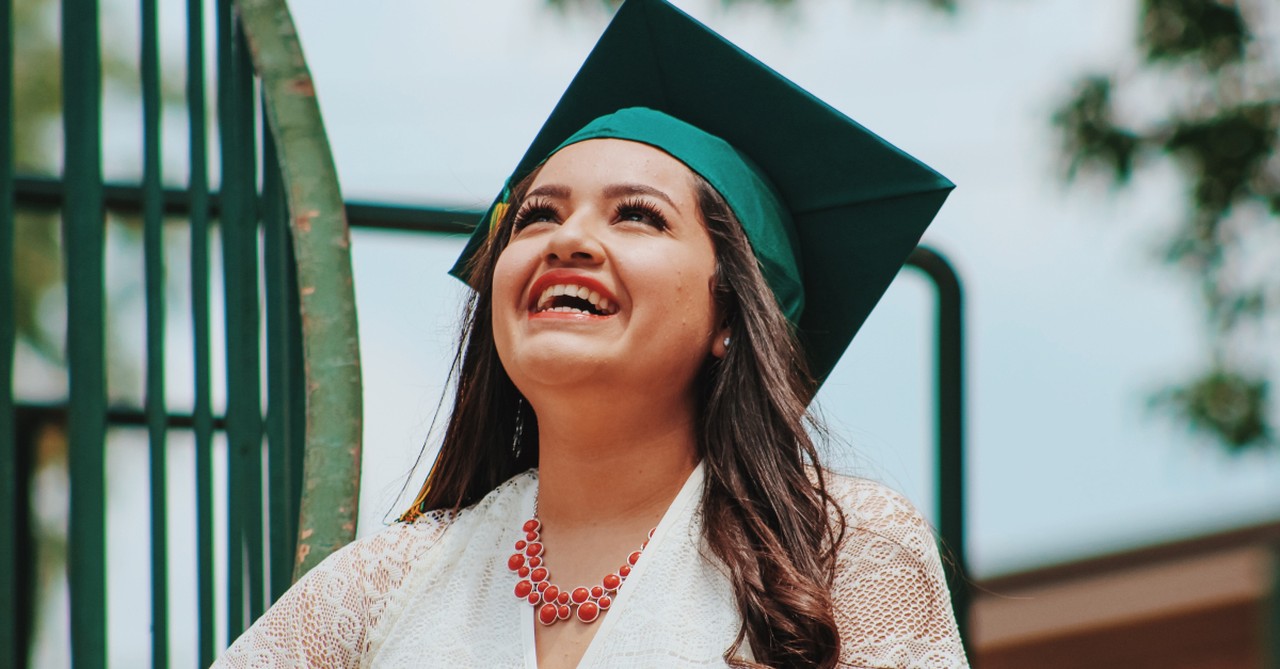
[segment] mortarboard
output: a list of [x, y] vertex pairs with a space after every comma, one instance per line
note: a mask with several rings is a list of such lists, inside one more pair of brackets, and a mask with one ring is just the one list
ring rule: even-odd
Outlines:
[[[623, 4], [510, 177], [508, 187], [519, 181], [563, 145], [591, 137], [613, 136], [650, 142], [686, 163], [719, 190], [742, 223], [764, 273], [784, 312], [796, 327], [815, 379], [822, 383], [907, 258], [954, 185], [949, 180], [856, 123], [663, 0], [629, 0]], [[683, 137], [692, 137], [693, 153], [715, 153], [714, 140], [724, 141], [763, 182], [740, 181], [736, 187], [695, 164], [699, 161], [671, 147]], [[492, 206], [450, 273], [466, 281], [466, 265], [488, 234]], [[643, 128], [638, 137], [628, 135], [626, 128]], [[771, 211], [771, 202], [781, 202], [782, 212]]]

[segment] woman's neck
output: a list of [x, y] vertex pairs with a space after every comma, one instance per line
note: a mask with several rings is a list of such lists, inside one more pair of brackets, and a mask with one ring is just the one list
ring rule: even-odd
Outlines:
[[693, 402], [683, 400], [655, 405], [653, 398], [640, 402], [602, 402], [580, 397], [576, 402], [539, 402], [537, 406], [539, 443], [539, 514], [554, 525], [593, 525], [629, 519], [657, 522], [698, 462]]

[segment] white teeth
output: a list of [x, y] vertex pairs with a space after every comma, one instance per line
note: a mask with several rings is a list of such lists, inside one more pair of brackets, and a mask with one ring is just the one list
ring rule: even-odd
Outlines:
[[607, 298], [602, 297], [599, 293], [584, 286], [573, 284], [558, 284], [545, 288], [537, 302], [536, 311], [544, 311], [586, 313], [591, 312], [571, 307], [552, 307], [548, 306], [552, 299], [559, 296], [575, 297], [586, 300], [602, 313], [609, 314], [613, 313], [613, 306]]

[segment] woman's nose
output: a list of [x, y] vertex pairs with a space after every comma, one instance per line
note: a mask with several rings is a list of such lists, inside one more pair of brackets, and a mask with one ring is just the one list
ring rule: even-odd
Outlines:
[[579, 212], [562, 222], [549, 237], [547, 243], [546, 258], [549, 262], [570, 263], [598, 263], [603, 257], [603, 252], [598, 235], [598, 225], [589, 212]]

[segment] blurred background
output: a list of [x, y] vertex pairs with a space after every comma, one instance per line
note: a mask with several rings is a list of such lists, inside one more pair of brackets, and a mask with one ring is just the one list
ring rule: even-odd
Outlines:
[[[977, 667], [1280, 667], [1272, 592], [1280, 527], [1280, 468], [1274, 424], [1280, 277], [1280, 5], [1264, 0], [679, 0], [674, 3], [819, 97], [958, 183], [924, 240], [957, 269], [965, 296], [965, 555], [974, 592], [969, 641]], [[595, 0], [384, 0], [362, 4], [296, 0], [290, 6], [311, 68], [346, 200], [373, 206], [467, 213], [487, 206], [603, 29], [615, 6]], [[70, 9], [52, 0], [11, 0], [13, 167], [20, 180], [13, 226], [13, 397], [26, 417], [15, 443], [34, 565], [27, 626], [30, 667], [70, 666], [71, 640], [67, 539], [70, 504], [66, 421], [56, 410], [67, 403], [67, 271], [55, 193], [64, 169], [61, 27]], [[445, 386], [465, 288], [445, 274], [465, 239], [460, 232], [393, 230], [356, 228], [352, 243], [364, 382], [364, 443], [359, 536], [378, 531], [408, 505], [435, 451], [431, 427]], [[110, 667], [200, 664], [208, 646], [228, 643], [227, 561], [215, 563], [212, 642], [200, 639], [194, 440], [189, 430], [170, 430], [165, 448], [167, 642], [153, 644], [150, 507], [157, 496], [145, 429], [109, 427], [104, 460], [106, 659]], [[816, 406], [836, 432], [827, 454], [833, 467], [899, 488], [935, 521], [935, 290], [918, 272], [904, 270], [823, 388]], [[140, 412], [146, 399], [146, 289], [141, 218], [124, 206], [107, 215], [104, 278], [107, 405]], [[137, 186], [145, 163], [139, 3], [102, 0], [97, 24], [101, 39], [101, 167], [107, 183]], [[208, 142], [218, 143], [214, 6], [163, 0], [158, 3], [160, 175], [165, 187], [180, 192], [192, 185], [189, 9], [204, 19]], [[163, 235], [164, 403], [175, 415], [195, 412], [197, 379], [190, 226], [170, 208]], [[220, 235], [211, 235], [210, 313], [212, 414], [226, 411], [229, 364]], [[227, 551], [227, 447], [220, 433], [211, 441], [214, 552]], [[219, 189], [220, 155], [208, 159], [210, 188]]]

